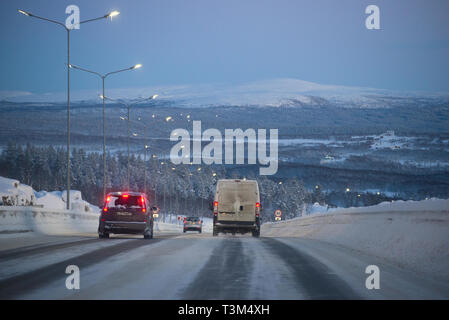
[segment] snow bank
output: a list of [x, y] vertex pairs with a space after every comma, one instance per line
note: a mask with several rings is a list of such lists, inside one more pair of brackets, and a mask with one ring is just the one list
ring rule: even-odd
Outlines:
[[314, 203], [314, 204], [308, 207], [307, 208], [307, 214], [310, 214], [325, 213], [328, 211], [328, 207], [327, 205], [325, 206], [321, 205], [318, 203]]
[[21, 184], [18, 180], [11, 179], [0, 177], [0, 204], [9, 205], [35, 205], [35, 199], [34, 190], [29, 186]]
[[[41, 191], [35, 193], [37, 200], [37, 204], [43, 206], [44, 208], [62, 210], [66, 208], [67, 191], [66, 190], [62, 191], [55, 191], [51, 192]], [[100, 211], [99, 207], [92, 205], [86, 201], [85, 202], [82, 198], [81, 192], [76, 190], [71, 190], [70, 193], [71, 210], [79, 212], [88, 212], [97, 213]]]
[[432, 211], [449, 210], [449, 200], [443, 199], [432, 198], [427, 200], [417, 201], [410, 200], [406, 201], [401, 200], [393, 201], [387, 201], [373, 206], [342, 208], [330, 208], [327, 206], [323, 206], [316, 203], [307, 208], [307, 215], [315, 214], [338, 213], [352, 213], [350, 212], [358, 213], [381, 212], [389, 212], [393, 211], [397, 212], [422, 210], [423, 211]]
[[3, 206], [0, 209], [0, 233], [6, 234], [10, 233], [35, 232], [46, 234], [53, 234], [57, 235], [83, 233], [97, 233], [99, 214], [97, 213], [80, 212], [63, 210], [56, 210], [34, 207], [25, 207]]
[[262, 235], [277, 237], [300, 237], [320, 240], [340, 245], [379, 257], [383, 258], [395, 264], [420, 272], [428, 273], [449, 280], [449, 200], [431, 199], [422, 201], [401, 201], [382, 203], [375, 206], [359, 208], [337, 209], [331, 209], [326, 213], [307, 216], [290, 220], [273, 223], [266, 223], [262, 225]]
[[66, 208], [66, 204], [65, 203], [62, 199], [60, 195], [60, 192], [56, 191], [57, 192], [50, 192], [43, 191], [39, 192], [36, 192], [36, 204], [48, 209], [64, 210]]
[[[82, 196], [80, 191], [74, 190], [70, 190], [70, 200], [73, 201], [78, 201], [82, 200]], [[65, 190], [61, 192], [61, 197], [64, 202], [67, 202], [67, 190]]]
[[[67, 191], [55, 191], [51, 192], [43, 191], [36, 192], [29, 186], [22, 184], [17, 180], [0, 177], [0, 205], [11, 206], [31, 206], [36, 205], [48, 209], [62, 210], [66, 208]], [[71, 190], [70, 194], [71, 210], [79, 212], [86, 212], [97, 213], [101, 210], [99, 208], [90, 204], [82, 199], [81, 191]]]

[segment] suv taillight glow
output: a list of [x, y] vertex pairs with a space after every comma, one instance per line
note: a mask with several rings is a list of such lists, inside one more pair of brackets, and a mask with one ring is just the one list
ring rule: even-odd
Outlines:
[[108, 195], [105, 200], [105, 204], [103, 210], [103, 212], [107, 212], [108, 208], [107, 207], [111, 199], [110, 195], [109, 197]]

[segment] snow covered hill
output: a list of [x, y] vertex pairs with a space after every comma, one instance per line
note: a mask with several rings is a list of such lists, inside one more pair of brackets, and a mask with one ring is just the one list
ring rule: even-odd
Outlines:
[[[401, 92], [381, 89], [335, 85], [327, 85], [291, 78], [282, 78], [233, 84], [220, 83], [206, 84], [161, 86], [134, 88], [118, 88], [109, 90], [111, 98], [132, 99], [139, 97], [148, 97], [155, 93], [159, 94], [158, 101], [169, 102], [179, 107], [238, 106], [258, 106], [285, 107], [334, 105], [357, 108], [379, 108], [392, 107], [398, 105], [449, 102], [449, 93], [409, 92]], [[64, 92], [40, 94], [9, 92], [0, 92], [0, 100], [34, 103], [38, 106], [42, 104], [61, 103], [65, 102], [66, 96]], [[72, 92], [72, 102], [84, 104], [88, 103], [93, 104], [99, 103], [98, 90], [83, 90]]]
[[297, 237], [320, 240], [383, 258], [387, 261], [401, 267], [406, 267], [412, 270], [429, 274], [437, 278], [449, 279], [449, 200], [434, 199], [419, 201], [399, 201], [382, 203], [376, 206], [341, 209], [331, 209], [326, 212], [324, 207], [323, 212], [290, 220], [273, 223], [265, 223], [262, 227], [262, 236], [277, 237]]

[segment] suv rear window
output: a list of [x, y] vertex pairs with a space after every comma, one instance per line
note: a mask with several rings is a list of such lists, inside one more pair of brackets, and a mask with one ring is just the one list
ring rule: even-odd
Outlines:
[[197, 217], [188, 217], [187, 216], [186, 221], [199, 221], [199, 218]]
[[145, 200], [142, 196], [122, 195], [121, 196], [117, 195], [110, 195], [112, 196], [108, 196], [108, 200], [107, 205], [108, 208], [117, 208], [121, 209], [132, 208], [139, 208], [139, 209], [144, 207]]

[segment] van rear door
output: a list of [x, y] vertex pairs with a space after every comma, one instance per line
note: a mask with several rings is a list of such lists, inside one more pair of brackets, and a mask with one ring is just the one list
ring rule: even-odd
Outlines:
[[259, 200], [258, 188], [256, 183], [241, 181], [227, 181], [220, 184], [218, 190], [218, 215], [217, 219], [223, 221], [240, 221], [244, 222], [255, 221], [256, 204]]

